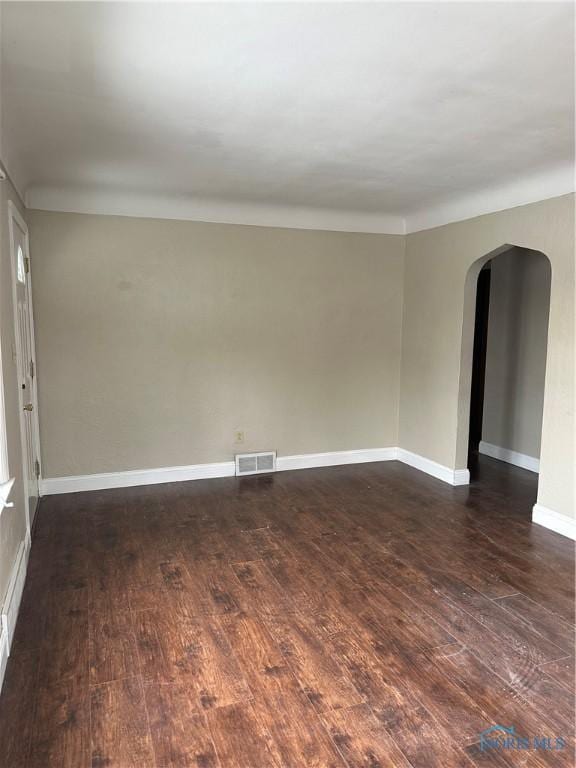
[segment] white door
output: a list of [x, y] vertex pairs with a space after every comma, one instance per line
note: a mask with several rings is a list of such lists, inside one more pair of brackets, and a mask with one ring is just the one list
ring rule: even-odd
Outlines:
[[32, 302], [30, 261], [27, 226], [15, 207], [10, 202], [9, 207], [14, 304], [15, 308], [16, 352], [16, 359], [18, 382], [21, 430], [23, 445], [23, 475], [29, 527], [31, 529], [35, 514], [39, 496], [40, 457], [37, 403], [36, 370]]

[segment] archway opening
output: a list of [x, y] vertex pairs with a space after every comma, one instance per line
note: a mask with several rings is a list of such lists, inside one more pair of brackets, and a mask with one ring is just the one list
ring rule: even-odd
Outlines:
[[551, 278], [551, 262], [542, 252], [509, 245], [476, 263], [476, 297], [472, 349], [468, 446], [468, 465], [471, 481], [506, 475], [505, 465], [533, 473], [532, 477], [526, 476], [526, 487], [532, 485], [534, 497], [537, 491], [544, 398]]

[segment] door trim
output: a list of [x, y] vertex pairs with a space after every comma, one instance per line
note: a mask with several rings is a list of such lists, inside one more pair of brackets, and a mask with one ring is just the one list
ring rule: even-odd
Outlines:
[[[14, 245], [14, 221], [24, 234], [25, 254], [31, 265], [29, 242], [29, 233], [27, 225], [13, 201], [8, 200], [8, 222], [11, 270], [13, 312], [14, 326], [14, 338], [17, 360], [21, 360], [22, 354], [18, 329], [16, 255]], [[17, 384], [22, 464], [21, 464], [24, 489], [24, 506], [26, 518], [27, 537], [30, 541], [31, 533], [31, 527], [28, 490], [29, 480], [25, 453], [26, 437], [26, 430], [24, 420], [22, 389], [18, 380]], [[35, 374], [32, 380], [32, 390], [31, 395], [34, 406], [32, 417], [35, 423], [35, 444], [33, 448], [39, 461], [40, 451], [37, 385], [37, 378]], [[33, 311], [31, 303], [28, 309], [30, 315], [29, 320], [30, 326], [31, 346], [34, 351], [34, 358], [36, 363], [36, 353]], [[30, 301], [32, 296], [32, 271], [31, 266], [27, 275]], [[38, 478], [38, 492], [40, 495], [40, 478]]]

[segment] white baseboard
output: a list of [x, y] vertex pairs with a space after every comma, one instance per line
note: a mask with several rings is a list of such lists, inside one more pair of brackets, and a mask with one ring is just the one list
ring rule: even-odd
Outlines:
[[[49, 478], [40, 481], [40, 495], [49, 495], [85, 491], [107, 489], [192, 480], [235, 476], [235, 461], [214, 463], [119, 472]], [[277, 470], [282, 471], [396, 459], [397, 448], [388, 448], [331, 452], [277, 457]]]
[[95, 490], [99, 490], [155, 484], [234, 476], [235, 472], [235, 461], [184, 466], [166, 467], [143, 470], [136, 470], [75, 476], [69, 476], [41, 479], [40, 484], [40, 492], [41, 496]]
[[576, 541], [576, 519], [567, 516], [547, 508], [537, 503], [534, 505], [532, 515], [532, 522], [569, 538]]
[[9, 653], [9, 649], [8, 645], [7, 634], [2, 625], [0, 628], [1, 635], [0, 633], [0, 691], [1, 691], [7, 665]]
[[25, 582], [30, 548], [27, 537], [20, 544], [11, 573], [8, 587], [2, 608], [1, 620], [0, 651], [0, 691], [3, 682], [6, 666], [12, 643]]
[[480, 441], [479, 448], [479, 453], [495, 458], [536, 473], [539, 473], [539, 459], [534, 457], [492, 444], [484, 441]]
[[454, 486], [467, 485], [470, 481], [470, 474], [468, 469], [453, 469], [422, 456], [398, 447], [397, 452], [398, 460], [447, 483]]
[[277, 471], [284, 471], [362, 463], [397, 460], [397, 447], [383, 448], [317, 453], [277, 457]]
[[[153, 484], [232, 476], [236, 473], [234, 461], [216, 463], [97, 474], [49, 478], [40, 480], [40, 492], [42, 496], [57, 494], [128, 487]], [[395, 446], [383, 448], [318, 453], [277, 457], [277, 471], [283, 471], [382, 461], [399, 460], [452, 485], [462, 485], [470, 483], [468, 469], [454, 470]]]

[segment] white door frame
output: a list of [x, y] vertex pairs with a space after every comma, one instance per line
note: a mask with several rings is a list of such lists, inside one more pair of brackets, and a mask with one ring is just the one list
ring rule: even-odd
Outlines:
[[[24, 234], [25, 250], [25, 256], [31, 264], [29, 244], [29, 234], [27, 225], [14, 203], [9, 199], [8, 204], [8, 222], [11, 264], [12, 294], [14, 321], [15, 348], [17, 361], [21, 360], [22, 354], [18, 329], [17, 294], [17, 262], [14, 244], [14, 221]], [[25, 510], [28, 542], [31, 538], [31, 528], [28, 489], [28, 472], [25, 453], [26, 433], [24, 418], [22, 389], [18, 380], [19, 419], [22, 455], [22, 475], [24, 486], [24, 506]], [[36, 443], [33, 447], [39, 462], [40, 460], [40, 452], [38, 408], [37, 381], [36, 371], [34, 371], [31, 396], [32, 402], [34, 407], [31, 416], [35, 423], [34, 433]], [[32, 270], [30, 266], [27, 276], [30, 303], [28, 308], [31, 347], [34, 352], [34, 361], [36, 359], [34, 325], [31, 301], [32, 293]], [[40, 477], [38, 477], [38, 486], [40, 489]]]

